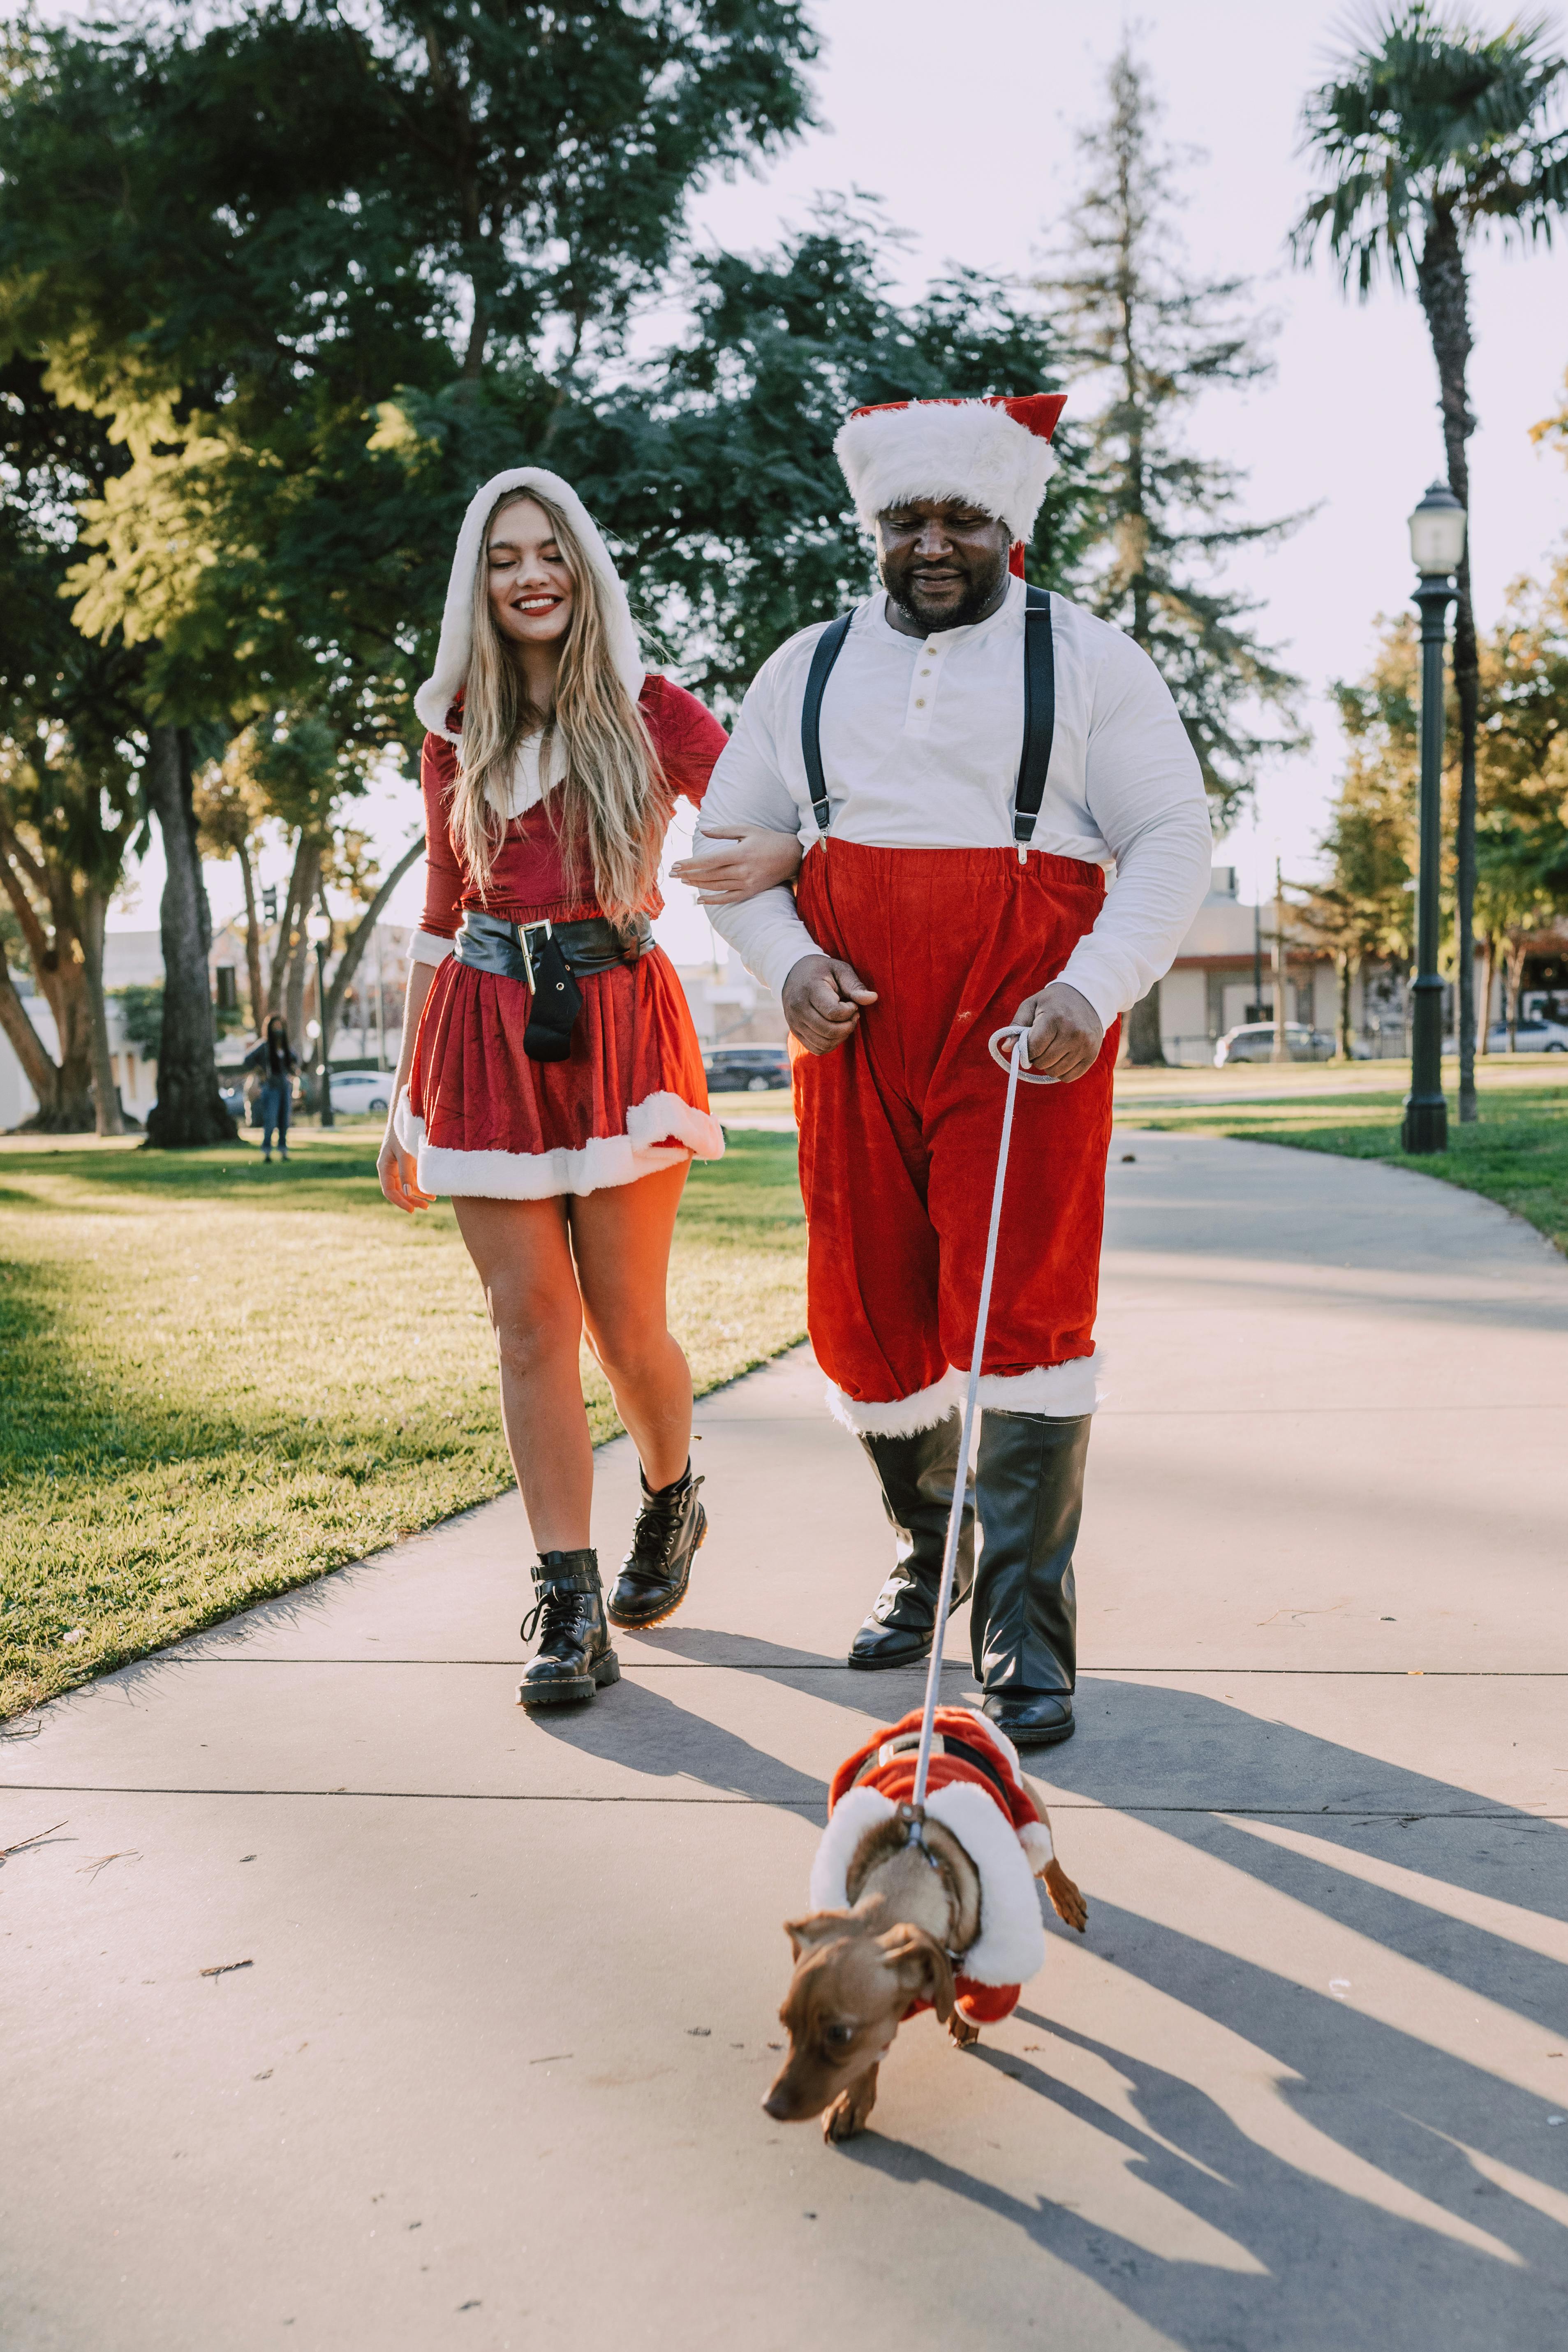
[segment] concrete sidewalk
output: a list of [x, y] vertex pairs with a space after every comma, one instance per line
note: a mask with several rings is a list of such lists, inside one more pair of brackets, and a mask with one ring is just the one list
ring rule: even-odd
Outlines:
[[[699, 1407], [711, 1534], [680, 1617], [620, 1649], [626, 1678], [589, 1710], [531, 1721], [512, 1705], [526, 1531], [506, 1500], [46, 1709], [0, 1742], [0, 1849], [39, 1836], [0, 1871], [4, 2148], [0, 2338], [8, 2352], [243, 2352], [271, 2344], [384, 2352], [559, 2346], [891, 2352], [942, 2344], [1538, 2352], [1568, 2328], [1568, 1267], [1528, 1228], [1458, 1190], [1380, 1167], [1204, 1139], [1127, 1132], [1114, 1145], [1104, 1323], [1114, 1387], [1095, 1434], [1079, 1579], [1084, 1671], [1078, 1738], [1036, 1759], [1064, 1861], [1090, 1902], [1087, 1941], [1048, 1924], [1047, 1965], [1012, 2021], [960, 2057], [928, 2017], [900, 2036], [870, 2134], [840, 2151], [761, 2115], [788, 1962], [781, 1919], [802, 1907], [828, 1775], [867, 1727], [917, 1701], [918, 1677], [849, 1675], [842, 1653], [883, 1571], [888, 1542], [858, 1448], [826, 1420], [810, 1361], [792, 1357]], [[636, 1465], [624, 1444], [600, 1454], [598, 1543], [614, 1557], [629, 1525]], [[964, 1615], [950, 1642], [952, 1695], [969, 1692]]]

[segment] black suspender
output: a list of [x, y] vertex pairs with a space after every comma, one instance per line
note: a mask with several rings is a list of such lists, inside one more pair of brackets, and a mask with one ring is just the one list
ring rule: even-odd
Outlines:
[[1048, 592], [1029, 585], [1025, 619], [1025, 741], [1015, 796], [1014, 837], [1022, 856], [1032, 840], [1048, 771], [1054, 738], [1056, 698], [1053, 629]]
[[[1056, 693], [1053, 631], [1048, 592], [1028, 586], [1025, 620], [1025, 742], [1015, 793], [1014, 838], [1023, 854], [1032, 840], [1048, 771], [1054, 738]], [[814, 647], [802, 706], [801, 745], [812, 803], [821, 837], [828, 835], [830, 812], [821, 755], [820, 718], [826, 683], [848, 633], [853, 614], [843, 614], [826, 625]]]
[[820, 714], [826, 685], [849, 630], [853, 614], [836, 617], [823, 631], [814, 649], [807, 677], [802, 712], [802, 748], [813, 807], [822, 838], [826, 839], [829, 824], [829, 804], [823, 770], [820, 743]]

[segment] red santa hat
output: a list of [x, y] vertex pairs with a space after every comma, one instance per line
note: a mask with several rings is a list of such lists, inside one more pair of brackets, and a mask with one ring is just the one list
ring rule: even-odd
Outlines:
[[488, 519], [505, 496], [533, 492], [546, 499], [563, 515], [605, 593], [609, 650], [613, 665], [634, 702], [640, 693], [647, 674], [626, 593], [598, 529], [574, 488], [555, 473], [539, 467], [520, 467], [495, 475], [475, 493], [467, 509], [455, 549], [434, 670], [415, 696], [415, 711], [428, 730], [458, 745], [462, 737], [448, 727], [448, 714], [457, 693], [466, 683], [471, 653], [471, 618], [475, 575]]
[[861, 408], [848, 418], [836, 437], [835, 448], [861, 523], [870, 530], [879, 513], [904, 499], [921, 498], [966, 501], [1005, 523], [1015, 543], [1028, 541], [1057, 459], [1048, 444], [1066, 403], [1065, 394], [1039, 394], [913, 401]]

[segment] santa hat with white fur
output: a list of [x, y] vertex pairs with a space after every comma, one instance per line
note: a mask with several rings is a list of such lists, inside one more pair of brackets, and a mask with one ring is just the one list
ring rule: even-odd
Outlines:
[[453, 558], [434, 670], [415, 696], [415, 710], [429, 731], [457, 744], [461, 735], [451, 731], [447, 721], [454, 698], [466, 682], [471, 654], [471, 618], [474, 581], [488, 519], [506, 494], [533, 492], [549, 500], [565, 518], [607, 596], [610, 652], [619, 677], [635, 701], [647, 676], [626, 591], [599, 531], [574, 489], [560, 477], [542, 467], [524, 467], [496, 474], [475, 493], [466, 511]]
[[1006, 524], [1016, 551], [1030, 538], [1047, 482], [1058, 462], [1048, 444], [1066, 403], [1065, 394], [910, 401], [862, 408], [849, 417], [836, 436], [835, 448], [862, 525], [873, 530], [879, 513], [906, 499], [920, 498], [966, 501]]

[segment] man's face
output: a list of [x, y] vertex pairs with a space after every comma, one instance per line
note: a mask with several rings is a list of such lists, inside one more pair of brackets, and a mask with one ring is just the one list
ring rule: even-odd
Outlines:
[[972, 624], [997, 607], [1006, 588], [1009, 535], [1005, 524], [974, 508], [953, 500], [915, 499], [883, 511], [877, 519], [879, 571], [891, 601], [922, 635]]

